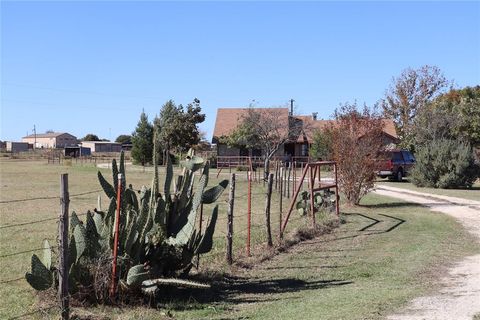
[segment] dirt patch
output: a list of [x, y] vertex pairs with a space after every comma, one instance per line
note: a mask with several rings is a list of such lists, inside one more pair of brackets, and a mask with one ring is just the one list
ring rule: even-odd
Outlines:
[[[439, 280], [442, 289], [433, 295], [417, 298], [410, 302], [406, 309], [400, 313], [389, 316], [388, 319], [393, 320], [428, 319], [458, 319], [471, 319], [480, 312], [480, 255], [475, 255], [466, 258], [458, 263], [448, 270], [448, 275]], [[453, 197], [433, 195], [391, 187], [382, 186], [377, 188], [376, 193], [424, 205], [434, 211], [448, 214], [455, 218], [471, 233], [480, 241], [480, 201], [469, 200]]]

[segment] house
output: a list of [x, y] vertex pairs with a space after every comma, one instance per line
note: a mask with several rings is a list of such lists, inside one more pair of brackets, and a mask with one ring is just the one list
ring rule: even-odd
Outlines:
[[38, 134], [34, 134], [26, 136], [22, 138], [22, 142], [27, 142], [25, 143], [33, 144], [35, 148], [62, 148], [70, 146], [75, 146], [79, 143], [76, 137], [68, 133], [48, 132], [50, 133]]
[[[218, 108], [213, 136], [212, 143], [217, 145], [217, 156], [261, 156], [261, 150], [249, 150], [245, 148], [231, 148], [221, 141], [223, 136], [224, 137], [228, 136], [238, 125], [242, 121], [242, 117], [248, 112], [248, 108]], [[255, 108], [257, 110], [274, 113], [276, 120], [283, 123], [282, 128], [289, 129], [289, 112], [288, 108]], [[281, 156], [284, 154], [283, 150], [279, 150], [277, 155]]]
[[[290, 116], [289, 108], [255, 108], [263, 112], [273, 112], [277, 113], [276, 119], [285, 124], [281, 126], [290, 132], [290, 138], [278, 151], [276, 156], [283, 157], [287, 156], [304, 158], [308, 157], [308, 151], [313, 139], [313, 135], [316, 130], [322, 130], [335, 123], [335, 120], [318, 120], [315, 112], [310, 116], [303, 115], [297, 116]], [[217, 115], [213, 134], [212, 143], [217, 144], [217, 156], [228, 156], [232, 157], [245, 156], [262, 156], [262, 150], [254, 150], [252, 154], [244, 148], [230, 148], [222, 141], [222, 137], [228, 136], [241, 122], [244, 115], [248, 112], [248, 108], [218, 108]], [[398, 139], [392, 119], [384, 119], [383, 138], [384, 144], [398, 143]], [[301, 130], [296, 129], [301, 128]]]
[[122, 144], [113, 142], [105, 141], [82, 141], [81, 143], [82, 147], [86, 148], [90, 148], [91, 152], [121, 152], [122, 150]]
[[14, 153], [23, 152], [25, 152], [29, 150], [29, 143], [25, 142], [15, 142], [7, 141], [6, 144], [6, 151]]

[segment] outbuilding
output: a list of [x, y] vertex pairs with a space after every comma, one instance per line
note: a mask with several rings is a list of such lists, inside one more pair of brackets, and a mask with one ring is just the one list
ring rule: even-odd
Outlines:
[[86, 148], [90, 148], [91, 152], [97, 152], [95, 153], [102, 152], [121, 152], [122, 150], [122, 144], [113, 142], [105, 141], [81, 141], [81, 146]]
[[26, 142], [15, 142], [7, 141], [6, 144], [6, 151], [8, 151], [14, 153], [23, 152], [27, 152], [29, 149], [29, 144]]
[[78, 142], [76, 137], [68, 133], [50, 132], [42, 134], [34, 134], [26, 136], [22, 138], [22, 142], [26, 142], [34, 145], [34, 148], [63, 148], [69, 146], [76, 146]]

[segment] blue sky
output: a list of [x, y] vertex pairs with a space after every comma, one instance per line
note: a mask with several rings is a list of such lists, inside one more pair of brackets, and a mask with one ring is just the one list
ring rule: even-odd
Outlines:
[[15, 2], [1, 1], [1, 140], [18, 140], [36, 126], [38, 134], [49, 130], [69, 132], [79, 137], [92, 132], [103, 138], [114, 139], [120, 134], [131, 134], [143, 108], [152, 120], [166, 100], [173, 99], [178, 103], [187, 104], [197, 96], [208, 119], [200, 126], [210, 139], [218, 107], [243, 107], [255, 100], [257, 106], [284, 106], [292, 97], [296, 102], [297, 112], [301, 114], [319, 113], [319, 117], [329, 118], [339, 103], [356, 100], [371, 105], [381, 98], [393, 77], [399, 75], [404, 68], [437, 65], [458, 87], [480, 85], [480, 2], [118, 2]]

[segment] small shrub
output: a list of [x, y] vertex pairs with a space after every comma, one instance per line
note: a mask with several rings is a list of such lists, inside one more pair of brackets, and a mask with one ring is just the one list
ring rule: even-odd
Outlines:
[[364, 196], [374, 188], [376, 164], [374, 158], [378, 154], [382, 147], [382, 136], [383, 120], [375, 108], [370, 109], [366, 106], [360, 111], [355, 102], [354, 104], [345, 104], [335, 111], [336, 125], [329, 128], [332, 139], [333, 158], [337, 162], [338, 174], [338, 181], [341, 191], [344, 195], [345, 201], [350, 205], [358, 205], [362, 197]]
[[430, 142], [419, 148], [416, 154], [416, 163], [414, 168], [411, 173], [413, 183], [417, 186], [422, 187], [445, 188], [458, 188], [471, 187], [475, 181], [480, 175], [480, 169], [479, 165], [475, 163], [474, 156], [471, 147], [467, 144], [458, 140], [438, 139]]

